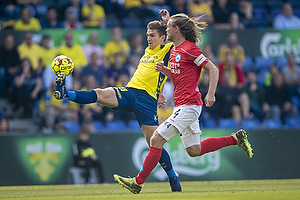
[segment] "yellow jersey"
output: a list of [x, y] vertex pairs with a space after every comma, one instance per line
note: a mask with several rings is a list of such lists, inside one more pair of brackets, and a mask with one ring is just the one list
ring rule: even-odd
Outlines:
[[[119, 44], [112, 40], [113, 41], [108, 42], [104, 47], [104, 54], [109, 60], [112, 65], [114, 62], [114, 54], [119, 53], [121, 53], [121, 55], [123, 50], [130, 52], [130, 47], [129, 43], [125, 40], [121, 40], [121, 43]], [[126, 57], [123, 55], [122, 55], [124, 64], [126, 61]]]
[[91, 20], [84, 20], [84, 25], [87, 27], [99, 27], [101, 25], [99, 21], [98, 20], [105, 17], [105, 12], [103, 7], [99, 5], [96, 4], [92, 7], [91, 7], [88, 5], [84, 5], [82, 8], [81, 12], [83, 17], [86, 18], [91, 14]]
[[219, 62], [222, 63], [220, 62], [225, 62], [226, 56], [227, 53], [231, 53], [235, 55], [234, 56], [236, 60], [236, 61], [240, 63], [241, 61], [243, 64], [245, 57], [244, 49], [241, 45], [237, 45], [232, 48], [229, 47], [225, 44], [224, 44], [219, 47]]
[[150, 95], [156, 99], [161, 91], [162, 87], [165, 82], [167, 78], [163, 73], [155, 71], [155, 64], [158, 62], [164, 61], [165, 65], [165, 66], [169, 66], [168, 59], [169, 61], [170, 52], [173, 45], [173, 43], [168, 43], [164, 45], [159, 45], [155, 48], [150, 50], [148, 46], [145, 50], [145, 53], [140, 60], [137, 69], [134, 74], [133, 76], [127, 85], [127, 87], [129, 87], [144, 90]]
[[42, 53], [41, 48], [40, 46], [34, 43], [29, 46], [25, 43], [23, 43], [18, 46], [18, 52], [21, 60], [28, 58], [30, 61], [34, 70], [37, 70], [39, 67], [39, 61], [42, 57]]
[[35, 18], [34, 19], [33, 17], [29, 19], [29, 23], [27, 24], [24, 23], [21, 19], [17, 20], [14, 26], [14, 30], [19, 31], [30, 31], [28, 30], [36, 31], [41, 30], [41, 26], [39, 20]]
[[65, 45], [61, 45], [58, 52], [59, 52], [59, 54], [65, 55], [71, 58], [74, 64], [75, 68], [84, 67], [88, 64], [88, 62], [84, 53], [80, 45], [78, 44], [73, 44], [73, 45], [70, 49], [69, 47]]
[[43, 64], [45, 67], [49, 65], [51, 65], [51, 64], [53, 60], [58, 54], [58, 50], [54, 47], [47, 49], [43, 47], [41, 47], [41, 55], [42, 53], [41, 57]]

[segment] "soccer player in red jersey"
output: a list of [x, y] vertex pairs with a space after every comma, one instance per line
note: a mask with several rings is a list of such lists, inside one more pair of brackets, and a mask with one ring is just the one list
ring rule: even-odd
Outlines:
[[200, 136], [201, 132], [198, 119], [201, 113], [202, 105], [201, 94], [198, 89], [198, 83], [200, 76], [201, 68], [208, 70], [210, 80], [208, 92], [204, 100], [205, 106], [212, 107], [215, 101], [215, 94], [218, 81], [218, 69], [203, 53], [195, 44], [199, 40], [201, 40], [201, 35], [198, 34], [206, 27], [206, 22], [201, 22], [196, 18], [190, 18], [184, 14], [177, 14], [170, 17], [167, 10], [160, 10], [161, 14], [164, 21], [167, 22], [167, 40], [172, 41], [174, 45], [169, 58], [170, 68], [165, 67], [163, 62], [156, 63], [155, 70], [163, 73], [172, 78], [174, 86], [174, 93], [175, 107], [171, 116], [156, 129], [150, 140], [150, 150], [144, 161], [143, 166], [136, 177], [132, 178], [125, 178], [115, 174], [114, 177], [121, 185], [129, 190], [133, 193], [138, 194], [141, 190], [146, 179], [158, 163], [162, 150], [162, 146], [170, 139], [179, 133], [186, 150], [191, 157], [200, 156], [209, 152], [215, 151], [221, 148], [232, 145], [237, 145], [246, 151], [247, 155], [251, 158], [253, 154], [251, 146], [247, 139], [246, 132], [242, 129], [228, 136], [215, 138], [209, 138], [200, 142]]

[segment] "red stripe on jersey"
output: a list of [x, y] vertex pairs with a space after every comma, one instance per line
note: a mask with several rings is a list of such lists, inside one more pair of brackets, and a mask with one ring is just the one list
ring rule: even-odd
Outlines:
[[202, 105], [203, 103], [201, 99], [201, 94], [198, 88], [198, 83], [202, 67], [209, 61], [206, 57], [199, 67], [194, 61], [200, 56], [204, 53], [194, 44], [186, 40], [181, 45], [172, 48], [170, 57], [169, 61], [172, 75], [171, 76], [174, 86], [174, 94], [175, 106], [177, 107], [181, 105]]

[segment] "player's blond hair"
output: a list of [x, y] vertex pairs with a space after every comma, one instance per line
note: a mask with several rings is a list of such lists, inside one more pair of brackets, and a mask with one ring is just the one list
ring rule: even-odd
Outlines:
[[171, 20], [172, 18], [172, 24], [171, 24], [173, 27], [178, 26], [182, 35], [184, 36], [186, 40], [190, 41], [190, 42], [195, 44], [199, 41], [201, 41], [202, 37], [201, 31], [204, 30], [207, 25], [207, 22], [203, 21], [199, 21], [201, 20], [201, 17], [193, 17], [191, 18], [186, 15], [187, 14], [180, 13], [178, 14], [176, 14], [170, 17]]

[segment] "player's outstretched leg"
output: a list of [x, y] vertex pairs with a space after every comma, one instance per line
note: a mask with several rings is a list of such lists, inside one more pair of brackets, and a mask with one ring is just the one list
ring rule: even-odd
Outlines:
[[125, 178], [120, 176], [116, 174], [113, 175], [113, 176], [116, 181], [123, 187], [124, 187], [130, 191], [134, 194], [139, 194], [144, 185], [145, 184], [137, 184], [135, 177], [133, 178]]
[[54, 93], [54, 97], [59, 100], [60, 99], [66, 98], [68, 96], [68, 92], [65, 87], [65, 80], [66, 76], [65, 73], [61, 72], [57, 77], [55, 81], [56, 83], [56, 88]]
[[247, 137], [246, 131], [242, 129], [241, 129], [236, 132], [237, 133], [233, 133], [231, 134], [237, 141], [237, 146], [238, 146], [244, 150], [245, 150], [245, 151], [249, 158], [252, 158], [253, 154], [252, 150], [251, 145], [248, 140]]

